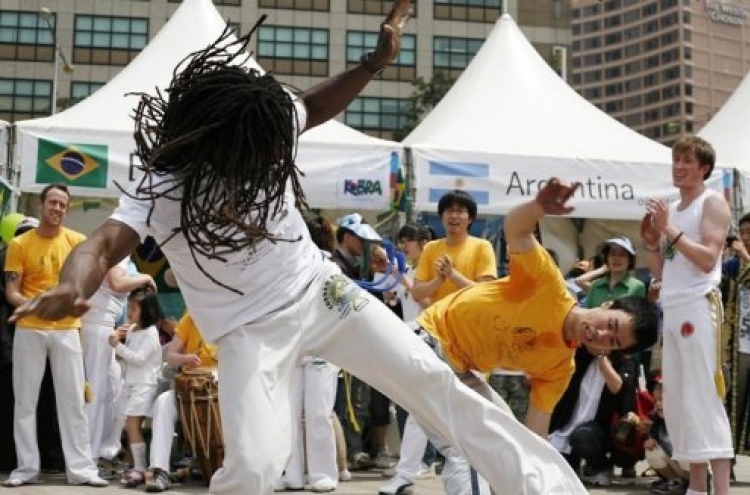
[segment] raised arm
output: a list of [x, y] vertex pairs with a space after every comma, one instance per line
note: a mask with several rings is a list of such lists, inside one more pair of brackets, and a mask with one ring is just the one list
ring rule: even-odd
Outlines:
[[573, 211], [572, 207], [566, 206], [566, 203], [580, 185], [577, 181], [569, 185], [560, 181], [556, 178], [551, 178], [537, 194], [536, 198], [511, 209], [505, 218], [504, 227], [505, 236], [509, 252], [514, 253], [524, 253], [532, 250], [537, 243], [534, 233], [537, 223], [545, 216], [549, 214], [556, 215], [566, 215]]
[[330, 78], [306, 91], [301, 95], [308, 113], [306, 130], [314, 127], [336, 116], [357, 96], [370, 80], [397, 57], [400, 47], [402, 31], [411, 14], [411, 2], [407, 0], [396, 0], [390, 12], [382, 24], [376, 49], [369, 58], [356, 66]]
[[124, 223], [110, 219], [92, 233], [89, 238], [75, 247], [66, 260], [61, 271], [59, 285], [37, 297], [28, 300], [18, 307], [11, 318], [12, 322], [23, 316], [33, 314], [44, 319], [55, 320], [68, 316], [79, 316], [86, 312], [90, 306], [87, 300], [99, 287], [110, 268], [132, 252], [139, 244], [139, 235]]

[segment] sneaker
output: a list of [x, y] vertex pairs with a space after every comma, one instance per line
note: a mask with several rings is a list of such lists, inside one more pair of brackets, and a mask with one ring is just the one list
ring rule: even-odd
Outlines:
[[414, 484], [398, 475], [392, 478], [388, 483], [380, 487], [379, 491], [379, 495], [409, 495], [413, 493], [413, 488]]
[[310, 486], [310, 490], [314, 492], [320, 493], [333, 492], [336, 488], [336, 484], [332, 481], [326, 478], [325, 478], [316, 482]]
[[19, 478], [8, 478], [2, 482], [2, 486], [8, 488], [12, 488], [19, 487], [27, 483], [25, 482]]
[[652, 487], [651, 491], [656, 494], [663, 495], [684, 495], [687, 490], [687, 484], [684, 480], [680, 479], [673, 479], [667, 481], [661, 485], [657, 487]]
[[121, 462], [117, 458], [113, 459], [99, 458], [97, 460], [98, 476], [103, 479], [108, 480], [114, 479], [124, 471], [124, 467]]
[[350, 471], [346, 468], [339, 472], [339, 481], [342, 482], [348, 482], [352, 480], [352, 476]]
[[588, 476], [584, 478], [584, 482], [590, 485], [595, 486], [607, 487], [611, 486], [612, 482], [612, 473], [610, 470], [606, 470], [597, 473], [592, 476]]
[[97, 476], [95, 476], [81, 483], [75, 483], [76, 486], [86, 486], [99, 488], [108, 487], [110, 482]]
[[379, 469], [388, 469], [394, 466], [394, 462], [388, 450], [387, 449], [383, 449], [378, 452], [375, 462], [375, 467]]
[[134, 488], [144, 483], [145, 481], [145, 472], [137, 469], [129, 469], [124, 472], [122, 477], [120, 480], [121, 485], [127, 488]]
[[436, 477], [436, 473], [435, 470], [434, 465], [429, 465], [422, 463], [419, 470], [416, 475], [416, 479], [431, 479]]
[[145, 491], [153, 493], [167, 491], [170, 487], [170, 481], [168, 473], [158, 468], [154, 468], [148, 472]]
[[352, 460], [349, 467], [350, 470], [363, 470], [368, 469], [374, 466], [374, 464], [368, 454], [364, 452], [360, 452], [353, 455]]

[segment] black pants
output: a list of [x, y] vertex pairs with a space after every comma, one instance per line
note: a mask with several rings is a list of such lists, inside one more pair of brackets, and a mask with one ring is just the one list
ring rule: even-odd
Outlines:
[[567, 458], [576, 470], [580, 460], [585, 460], [587, 465], [596, 472], [605, 471], [614, 465], [624, 468], [632, 468], [638, 461], [625, 453], [613, 448], [611, 440], [610, 427], [605, 427], [594, 421], [590, 421], [577, 426], [570, 436], [569, 441], [571, 448], [571, 453]]

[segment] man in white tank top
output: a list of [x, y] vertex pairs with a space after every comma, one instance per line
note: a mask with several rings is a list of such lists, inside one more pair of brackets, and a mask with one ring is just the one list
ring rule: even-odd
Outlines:
[[725, 390], [721, 369], [720, 333], [722, 317], [721, 299], [718, 288], [721, 272], [721, 255], [730, 223], [729, 205], [722, 195], [706, 187], [705, 182], [714, 168], [715, 153], [711, 145], [700, 137], [688, 136], [679, 140], [673, 147], [672, 181], [680, 192], [680, 199], [669, 204], [662, 198], [649, 198], [641, 229], [653, 277], [662, 281], [661, 301], [664, 312], [663, 360], [664, 396], [664, 412], [668, 430], [674, 445], [674, 460], [690, 463], [690, 487], [686, 495], [707, 493], [707, 463], [711, 463], [715, 495], [729, 494], [730, 460], [733, 456], [731, 432], [723, 402]]

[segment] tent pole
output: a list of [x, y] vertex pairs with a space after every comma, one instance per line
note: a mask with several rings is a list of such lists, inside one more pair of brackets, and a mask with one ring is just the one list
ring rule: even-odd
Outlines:
[[507, 0], [502, 0], [501, 9], [501, 15], [507, 14], [508, 12], [508, 5]]
[[412, 151], [410, 147], [405, 147], [404, 150], [405, 161], [404, 165], [405, 173], [405, 187], [404, 191], [406, 195], [406, 211], [405, 209], [406, 222], [414, 221], [415, 216], [414, 211], [414, 202], [416, 194], [416, 189], [414, 188], [415, 180]]

